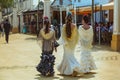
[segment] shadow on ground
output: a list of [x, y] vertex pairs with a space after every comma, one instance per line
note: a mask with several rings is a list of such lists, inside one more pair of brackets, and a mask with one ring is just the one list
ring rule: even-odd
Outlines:
[[98, 50], [107, 51], [112, 51], [113, 53], [113, 51], [110, 46], [100, 45], [94, 45], [92, 50], [95, 51], [100, 51]]
[[55, 80], [53, 79], [62, 80], [73, 80], [86, 79], [94, 78], [95, 76], [93, 75], [97, 73], [89, 73], [91, 74], [86, 74], [83, 76], [79, 76], [75, 77], [69, 76], [58, 74], [57, 73], [57, 77], [55, 76], [47, 77], [40, 75], [42, 74], [37, 74], [35, 79], [40, 80]]
[[37, 38], [35, 37], [31, 37], [29, 38], [24, 39], [26, 40], [37, 40]]
[[37, 74], [35, 78], [37, 80], [50, 80], [59, 79], [61, 78], [53, 76], [47, 77], [40, 75], [42, 74]]

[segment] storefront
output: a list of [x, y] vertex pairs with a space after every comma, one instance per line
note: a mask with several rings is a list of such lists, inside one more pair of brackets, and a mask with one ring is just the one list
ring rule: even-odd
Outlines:
[[[37, 21], [38, 23], [39, 30], [42, 26], [40, 25], [42, 25], [43, 11], [44, 10], [41, 10], [37, 11], [39, 10], [35, 10], [33, 11], [29, 11], [23, 12], [23, 22], [24, 24], [27, 28], [27, 32], [32, 33], [36, 33], [37, 31]], [[38, 17], [37, 16], [38, 14]], [[38, 22], [37, 20], [38, 19]]]

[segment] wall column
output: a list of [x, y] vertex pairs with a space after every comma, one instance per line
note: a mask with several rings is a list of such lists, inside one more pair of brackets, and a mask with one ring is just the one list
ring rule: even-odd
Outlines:
[[50, 15], [51, 15], [50, 10], [50, 0], [44, 0], [44, 16], [47, 16], [51, 22]]
[[114, 0], [114, 5], [115, 3], [114, 8], [114, 19], [113, 32], [111, 44], [111, 48], [116, 51], [120, 51], [120, 11], [119, 13], [120, 9], [120, 5], [118, 4], [120, 4], [120, 0]]
[[22, 33], [24, 21], [23, 23], [23, 13], [21, 13], [20, 18], [20, 32]]
[[13, 27], [12, 31], [13, 33], [17, 33], [18, 31], [18, 20], [17, 13], [17, 9], [15, 8], [13, 8]]

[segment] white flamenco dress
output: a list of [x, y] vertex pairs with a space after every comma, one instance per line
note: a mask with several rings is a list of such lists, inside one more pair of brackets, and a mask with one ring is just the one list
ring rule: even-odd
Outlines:
[[91, 71], [91, 70], [95, 70], [96, 68], [96, 66], [94, 62], [93, 58], [91, 54], [92, 43], [93, 39], [93, 30], [91, 25], [90, 28], [87, 30], [85, 30], [81, 25], [79, 28], [79, 34], [80, 40], [79, 38], [80, 42], [80, 50], [81, 48], [80, 52], [81, 50], [80, 61], [81, 69], [82, 73], [87, 73]]
[[63, 58], [62, 62], [61, 63], [58, 67], [58, 71], [61, 73], [59, 74], [70, 75], [75, 71], [79, 73], [80, 71], [80, 65], [78, 61], [76, 59], [74, 55], [75, 48], [78, 41], [78, 36], [79, 38], [77, 27], [76, 26], [73, 28], [71, 38], [67, 38], [66, 35], [66, 31], [65, 33], [66, 29], [66, 26], [64, 25], [62, 29], [62, 32], [61, 37], [58, 42], [59, 44], [63, 44], [64, 51]]

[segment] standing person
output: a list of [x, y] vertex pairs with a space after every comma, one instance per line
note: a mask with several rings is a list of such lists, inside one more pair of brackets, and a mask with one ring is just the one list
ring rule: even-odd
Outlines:
[[42, 29], [40, 31], [38, 38], [38, 42], [42, 50], [42, 53], [41, 60], [37, 67], [36, 66], [37, 71], [41, 73], [42, 75], [47, 76], [52, 76], [54, 73], [54, 68], [53, 70], [54, 66], [54, 63], [55, 59], [54, 55], [52, 55], [54, 49], [56, 50], [55, 46], [54, 48], [55, 36], [55, 33], [53, 29], [50, 29], [50, 25], [48, 17], [44, 17], [44, 25]]
[[55, 36], [57, 40], [58, 38], [58, 24], [56, 19], [54, 19], [53, 22], [54, 29], [55, 31]]
[[88, 73], [92, 70], [96, 69], [96, 68], [92, 55], [91, 57], [91, 52], [90, 51], [92, 47], [93, 37], [93, 30], [92, 26], [88, 25], [89, 19], [88, 15], [84, 15], [82, 19], [82, 24], [84, 25], [80, 26], [79, 27], [79, 34], [80, 38], [79, 41], [80, 39], [81, 51], [80, 62], [82, 73]]
[[26, 34], [27, 32], [27, 30], [26, 23], [23, 23], [23, 26], [22, 33]]
[[34, 19], [31, 21], [31, 33], [35, 33], [36, 29], [35, 28], [36, 24], [35, 26], [36, 22]]
[[109, 32], [112, 33], [113, 33], [113, 22], [110, 23]]
[[113, 22], [111, 22], [110, 25], [108, 32], [108, 41], [110, 45], [111, 43], [113, 31]]
[[78, 74], [80, 70], [80, 66], [76, 59], [74, 55], [75, 48], [78, 41], [78, 36], [79, 38], [78, 33], [78, 31], [76, 26], [73, 22], [72, 24], [72, 15], [69, 11], [66, 17], [66, 23], [63, 25], [61, 33], [61, 37], [58, 42], [59, 44], [63, 44], [64, 52], [63, 56], [63, 60], [62, 61], [58, 67], [58, 72], [59, 70], [60, 74], [64, 75], [68, 75], [77, 76], [77, 74]]
[[7, 44], [9, 42], [9, 38], [10, 28], [11, 26], [7, 18], [6, 21], [4, 23], [3, 28], [4, 26], [5, 38]]
[[1, 24], [0, 22], [0, 38], [2, 34], [2, 29]]
[[3, 24], [4, 26], [3, 22], [3, 20], [0, 24], [0, 34], [1, 32], [0, 38], [2, 36], [3, 38], [4, 34], [4, 31]]
[[43, 20], [44, 19], [40, 18], [39, 25], [37, 29], [37, 34], [36, 32], [38, 38], [39, 34], [40, 31], [43, 27]]

